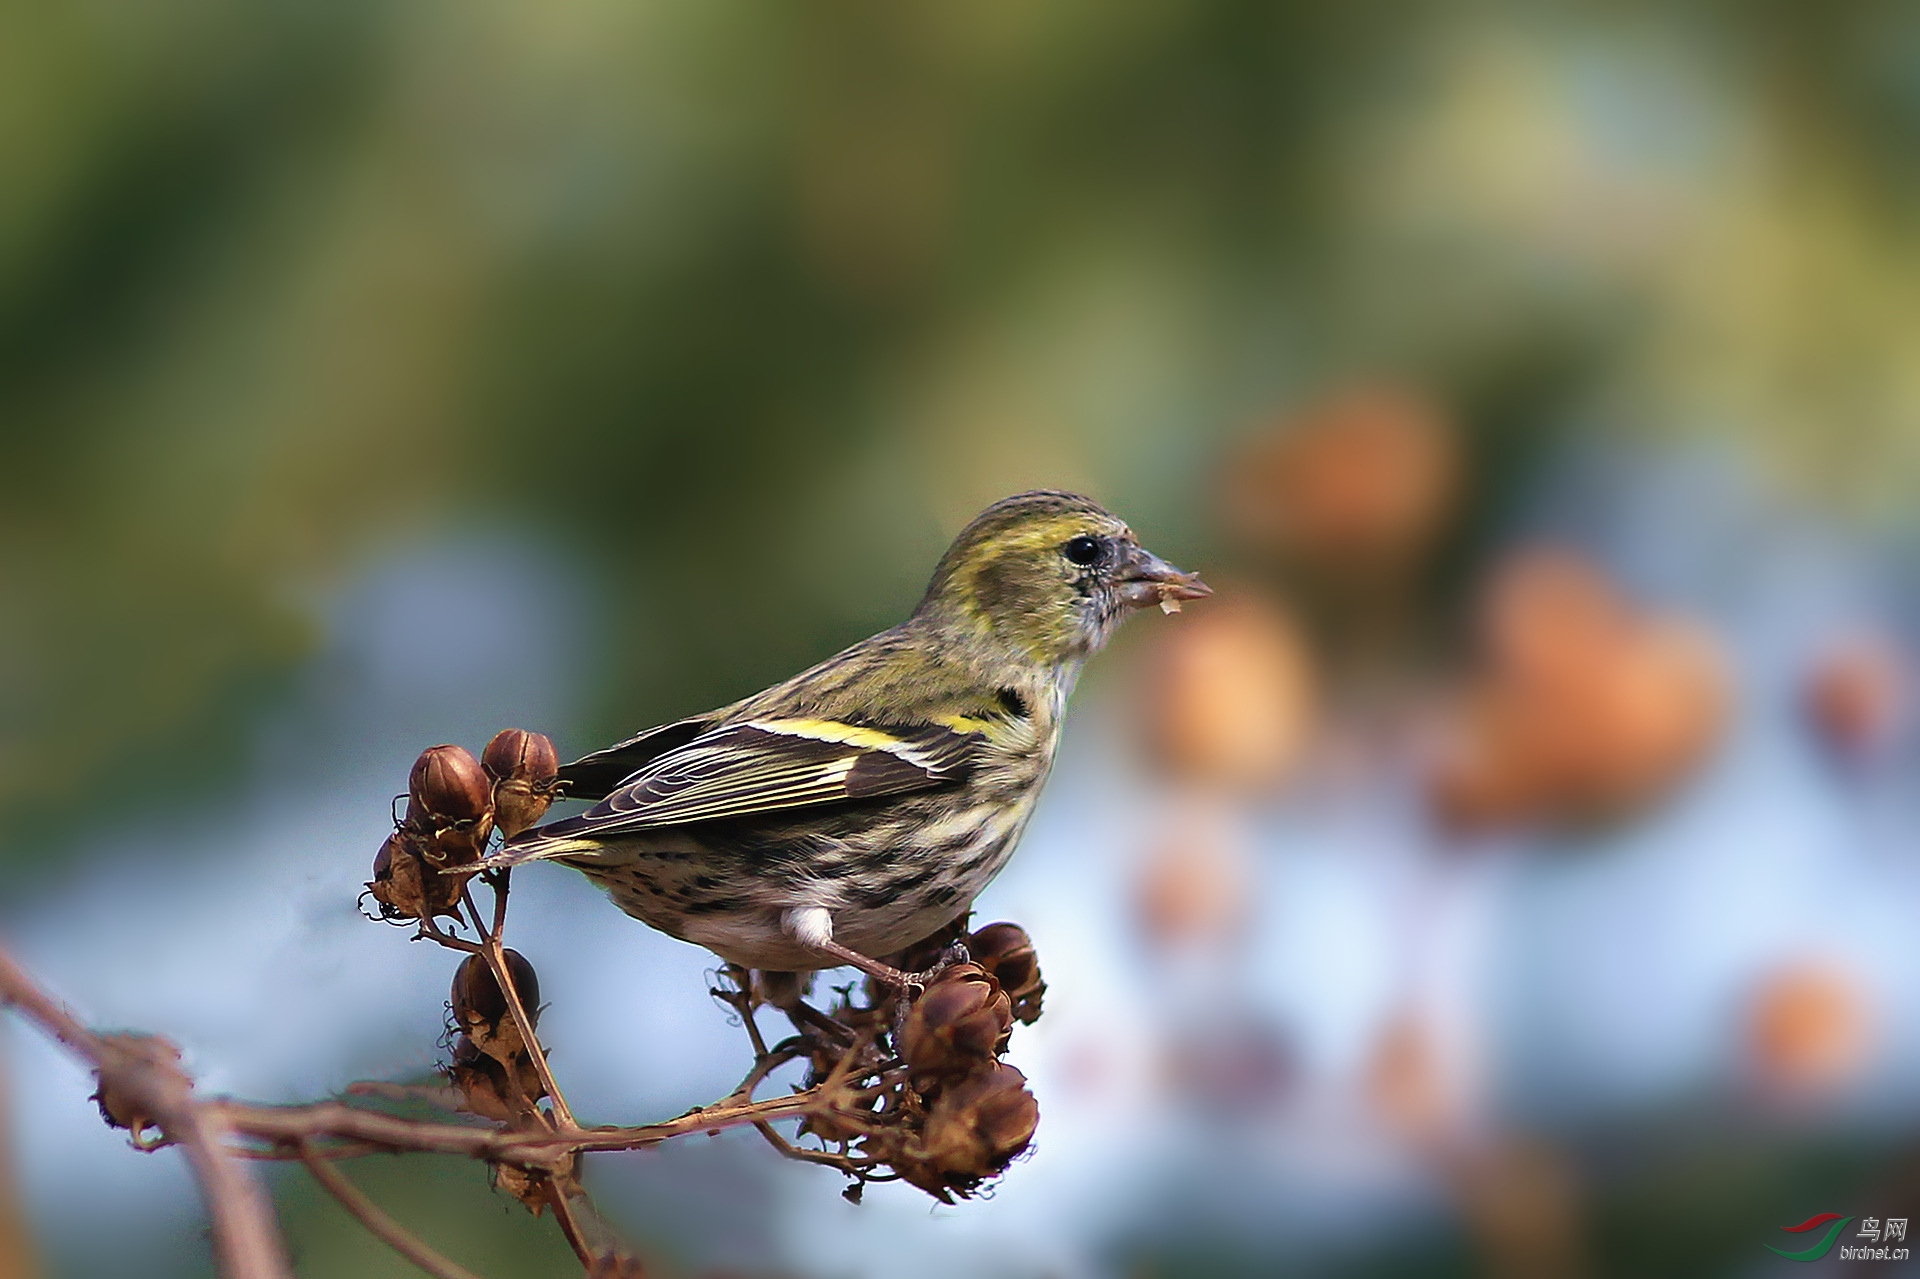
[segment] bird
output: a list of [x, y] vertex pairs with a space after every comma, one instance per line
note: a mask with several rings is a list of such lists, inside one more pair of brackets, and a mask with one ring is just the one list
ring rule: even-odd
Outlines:
[[774, 974], [802, 974], [848, 965], [901, 992], [923, 980], [884, 961], [960, 916], [1009, 860], [1053, 764], [1067, 701], [1087, 659], [1104, 647], [1126, 614], [1157, 605], [1169, 613], [1212, 592], [1201, 580], [1148, 552], [1125, 523], [1085, 496], [1039, 489], [998, 500], [967, 525], [945, 552], [912, 616], [781, 683], [716, 710], [661, 725], [568, 764], [559, 772], [569, 797], [596, 801], [586, 812], [520, 832], [485, 862], [491, 870], [551, 859], [584, 872], [626, 913], [671, 936], [706, 947], [730, 964]]

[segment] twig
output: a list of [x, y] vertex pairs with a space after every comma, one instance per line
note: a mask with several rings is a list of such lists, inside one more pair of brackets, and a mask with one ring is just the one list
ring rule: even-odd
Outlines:
[[486, 926], [471, 891], [471, 880], [461, 885], [460, 892], [461, 901], [475, 930], [480, 942], [483, 946], [502, 931], [504, 926], [504, 916], [501, 910], [499, 896], [495, 896], [494, 928], [490, 931]]
[[848, 1155], [798, 1146], [784, 1137], [767, 1123], [757, 1122], [754, 1126], [770, 1145], [786, 1158], [832, 1167], [850, 1176], [861, 1176], [866, 1169], [875, 1165], [878, 1161], [857, 1159]]
[[0, 1001], [14, 1007], [95, 1068], [104, 1088], [110, 1084], [140, 1106], [170, 1139], [182, 1145], [208, 1208], [223, 1271], [234, 1279], [291, 1279], [291, 1273], [268, 1198], [250, 1170], [224, 1149], [230, 1130], [220, 1109], [193, 1098], [191, 1081], [176, 1066], [92, 1033], [36, 985], [4, 949], [0, 947]]
[[[396, 1153], [392, 1147], [366, 1142], [333, 1141], [323, 1146], [315, 1145], [312, 1150], [314, 1157], [329, 1160], [357, 1158], [373, 1155], [390, 1155]], [[231, 1144], [226, 1148], [233, 1157], [259, 1162], [285, 1162], [297, 1156], [285, 1148], [269, 1148]]]
[[298, 1148], [300, 1157], [315, 1180], [370, 1232], [424, 1272], [438, 1279], [479, 1279], [474, 1273], [438, 1253], [390, 1217], [328, 1161], [303, 1142]]
[[507, 906], [511, 880], [511, 867], [506, 867], [490, 874], [483, 874], [483, 878], [494, 894], [494, 914], [492, 933], [498, 937], [504, 930]]
[[762, 1050], [757, 1056], [753, 1066], [738, 1086], [724, 1099], [723, 1103], [751, 1103], [754, 1089], [770, 1075], [782, 1066], [807, 1054], [808, 1050], [804, 1042], [796, 1036], [777, 1044], [772, 1050]]
[[481, 944], [456, 937], [440, 928], [437, 923], [429, 917], [423, 915], [418, 922], [418, 939], [423, 937], [445, 947], [470, 954], [482, 953], [485, 949]]
[[756, 1002], [753, 991], [751, 970], [729, 962], [722, 967], [722, 974], [734, 987], [730, 990], [717, 987], [709, 989], [711, 994], [734, 1009], [740, 1017], [757, 1059], [767, 1056], [767, 1045], [754, 1017]]
[[562, 1131], [577, 1129], [578, 1124], [552, 1072], [544, 1050], [537, 1039], [531, 1019], [505, 961], [502, 935], [504, 927], [506, 882], [490, 884], [495, 893], [494, 927], [490, 930], [487, 926], [467, 884], [461, 886], [461, 900], [479, 940], [473, 951], [482, 955], [502, 993], [537, 1075], [552, 1104], [554, 1122]]
[[857, 1041], [857, 1033], [850, 1027], [809, 1004], [801, 1003], [786, 1011], [798, 1029], [817, 1032], [828, 1046], [839, 1045], [844, 1049]]
[[536, 1037], [533, 1024], [506, 963], [500, 937], [496, 932], [488, 937], [481, 952], [504, 995], [508, 1009], [522, 1038], [537, 1075], [553, 1106], [554, 1118], [561, 1132], [577, 1131], [579, 1126], [553, 1075], [544, 1050]]
[[627, 1127], [580, 1128], [570, 1132], [476, 1127], [446, 1122], [411, 1120], [334, 1101], [290, 1106], [267, 1106], [222, 1099], [200, 1103], [217, 1114], [233, 1134], [270, 1148], [254, 1152], [265, 1158], [298, 1156], [272, 1154], [273, 1148], [292, 1147], [304, 1140], [360, 1141], [387, 1151], [414, 1151], [461, 1155], [551, 1172], [575, 1152], [639, 1150], [697, 1132], [713, 1133], [751, 1123], [801, 1117], [821, 1106], [817, 1090], [810, 1091], [748, 1103], [722, 1102], [661, 1123]]
[[548, 1178], [547, 1187], [549, 1203], [554, 1212], [555, 1220], [568, 1244], [573, 1249], [583, 1268], [591, 1272], [597, 1259], [597, 1252], [576, 1215], [570, 1197], [558, 1176]]
[[376, 1080], [361, 1080], [349, 1084], [343, 1092], [349, 1096], [368, 1096], [396, 1102], [415, 1102], [427, 1104], [443, 1110], [458, 1110], [462, 1095], [456, 1089], [443, 1085], [415, 1085]]

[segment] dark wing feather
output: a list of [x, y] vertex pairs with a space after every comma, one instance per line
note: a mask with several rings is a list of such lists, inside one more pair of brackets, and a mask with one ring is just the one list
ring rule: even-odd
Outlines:
[[603, 800], [647, 765], [668, 751], [687, 744], [710, 727], [716, 715], [709, 714], [688, 718], [650, 729], [615, 745], [590, 754], [561, 767], [558, 778], [567, 785], [566, 799]]
[[814, 719], [768, 719], [737, 723], [711, 731], [662, 754], [585, 814], [527, 832], [510, 843], [491, 863], [499, 866], [569, 852], [582, 840], [594, 841], [647, 830], [895, 795], [958, 782], [966, 776], [973, 749], [985, 739], [978, 733], [939, 725], [881, 729]]

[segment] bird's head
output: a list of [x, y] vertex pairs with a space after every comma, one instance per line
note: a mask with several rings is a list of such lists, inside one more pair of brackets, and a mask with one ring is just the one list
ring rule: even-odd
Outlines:
[[1105, 644], [1123, 616], [1135, 609], [1158, 604], [1173, 612], [1180, 602], [1212, 593], [1195, 574], [1183, 572], [1144, 549], [1127, 525], [1088, 498], [1062, 492], [1033, 491], [1004, 499], [987, 508], [961, 532], [938, 564], [918, 615], [989, 634], [994, 640], [1011, 645], [1029, 659], [1048, 665], [1076, 662]]

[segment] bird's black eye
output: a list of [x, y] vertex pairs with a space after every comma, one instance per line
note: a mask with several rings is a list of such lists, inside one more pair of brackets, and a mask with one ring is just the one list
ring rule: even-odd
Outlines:
[[1070, 563], [1081, 567], [1089, 567], [1098, 562], [1102, 555], [1103, 547], [1099, 539], [1088, 535], [1079, 535], [1066, 542], [1063, 548], [1063, 553]]

